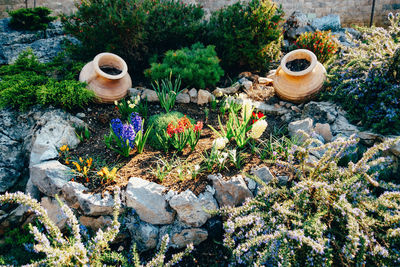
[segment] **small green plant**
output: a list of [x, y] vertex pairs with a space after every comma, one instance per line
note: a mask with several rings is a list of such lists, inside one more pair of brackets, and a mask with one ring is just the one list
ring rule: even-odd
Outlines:
[[[179, 112], [173, 111], [174, 112], [160, 114], [151, 116], [148, 121], [149, 126], [150, 125], [154, 125], [154, 126], [149, 136], [148, 142], [150, 146], [154, 148], [159, 150], [162, 149], [162, 145], [157, 137], [157, 133], [160, 135], [165, 133], [165, 129], [167, 129], [168, 124], [172, 122], [177, 121], [184, 116], [183, 114]], [[167, 138], [167, 136], [165, 136], [165, 141]]]
[[218, 103], [219, 102], [215, 97], [211, 99], [210, 106], [211, 110], [213, 111], [217, 109]]
[[207, 123], [209, 116], [209, 112], [210, 110], [206, 107], [205, 109], [204, 107], [205, 121]]
[[155, 80], [155, 84], [156, 85], [152, 84], [154, 90], [156, 91], [158, 99], [159, 99], [161, 107], [165, 109], [166, 113], [169, 113], [175, 104], [176, 98], [178, 94], [183, 90], [179, 89], [181, 88], [181, 81], [180, 77], [176, 78], [173, 84], [171, 80], [171, 74], [169, 78], [170, 79], [164, 79], [161, 81], [161, 85], [156, 81]]
[[337, 42], [332, 35], [330, 31], [317, 31], [313, 32], [307, 32], [303, 33], [299, 36], [295, 42], [296, 46], [301, 49], [306, 49], [311, 51], [317, 56], [318, 62], [325, 63], [333, 57], [337, 51], [339, 46]]
[[234, 139], [239, 149], [244, 148], [251, 139], [259, 139], [265, 130], [267, 126], [267, 122], [265, 120], [261, 119], [256, 122], [252, 125], [249, 124], [252, 118], [252, 113], [254, 109], [249, 101], [244, 101], [242, 106], [241, 119], [232, 107], [230, 108], [229, 117], [226, 123], [226, 126], [224, 127], [221, 121], [220, 117], [218, 117], [219, 124], [220, 128], [220, 133], [216, 129], [209, 125], [209, 126], [219, 137], [224, 138], [228, 140]]
[[[144, 130], [139, 130], [136, 134], [135, 140], [135, 144], [137, 149], [137, 153], [139, 154], [143, 153], [144, 148], [150, 133], [152, 131], [153, 125], [149, 125], [144, 133]], [[144, 129], [144, 121], [143, 119], [142, 125], [142, 129]]]
[[90, 132], [89, 128], [85, 125], [83, 126], [74, 126], [75, 130], [75, 133], [78, 138], [81, 142], [84, 142], [85, 140], [89, 140], [91, 135]]
[[136, 108], [138, 104], [140, 101], [140, 97], [138, 97], [133, 100], [130, 100], [132, 99], [126, 100], [125, 98], [119, 101], [115, 101], [114, 103], [115, 107], [118, 111], [120, 114], [122, 119], [126, 121], [128, 120], [130, 116], [133, 112], [137, 112]]
[[46, 64], [39, 63], [37, 57], [33, 54], [32, 50], [28, 50], [21, 53], [15, 63], [16, 64], [7, 65], [0, 67], [0, 73], [2, 77], [0, 81], [0, 108], [11, 107], [21, 110], [25, 110], [35, 105], [39, 104], [45, 106], [51, 105], [65, 109], [70, 110], [78, 108], [82, 108], [95, 99], [94, 91], [86, 89], [86, 84], [73, 80], [64, 79], [75, 71], [75, 64], [69, 62], [62, 68], [64, 73], [60, 73], [60, 80], [48, 77], [50, 73], [56, 73], [63, 64], [64, 61], [60, 58], [53, 62]]
[[37, 7], [33, 8], [23, 8], [7, 12], [11, 16], [10, 25], [11, 27], [17, 30], [28, 30], [32, 31], [37, 30], [46, 30], [50, 22], [56, 19], [56, 17], [49, 16], [52, 12], [49, 8], [43, 7]]
[[209, 172], [213, 172], [212, 171], [216, 166], [218, 171], [220, 171], [227, 168], [226, 164], [227, 164], [228, 157], [228, 153], [220, 151], [222, 150], [218, 148], [218, 145], [214, 144], [210, 151], [210, 152], [205, 151], [202, 155], [203, 160], [202, 163], [203, 168]]
[[216, 46], [217, 54], [222, 59], [221, 63], [225, 70], [239, 71], [243, 69], [264, 71], [268, 66], [271, 61], [277, 59], [280, 54], [280, 50], [282, 37], [282, 29], [281, 24], [284, 20], [284, 15], [283, 10], [270, 0], [254, 0], [247, 2], [238, 2], [232, 5], [229, 5], [213, 13], [207, 26], [208, 41]]
[[145, 75], [153, 80], [168, 79], [171, 73], [173, 78], [181, 77], [183, 86], [189, 88], [193, 87], [201, 89], [212, 87], [216, 85], [216, 84], [225, 73], [219, 65], [219, 60], [214, 49], [214, 46], [205, 46], [199, 43], [195, 43], [191, 48], [185, 48], [174, 51], [169, 51], [166, 53], [162, 63], [152, 63], [150, 69], [145, 70]]
[[230, 160], [231, 164], [232, 162], [233, 164], [237, 170], [241, 170], [241, 169], [243, 166], [244, 162], [243, 162], [245, 158], [241, 151], [240, 150], [232, 149], [233, 150], [228, 150], [228, 156]]

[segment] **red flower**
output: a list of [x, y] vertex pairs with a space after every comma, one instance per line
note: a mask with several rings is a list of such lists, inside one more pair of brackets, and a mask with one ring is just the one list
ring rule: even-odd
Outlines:
[[262, 112], [258, 112], [258, 113], [253, 112], [252, 115], [252, 124], [253, 124], [260, 119], [265, 116]]
[[194, 126], [194, 130], [192, 131], [197, 132], [198, 132], [202, 130], [203, 126], [203, 122], [202, 121], [198, 121], [196, 125]]

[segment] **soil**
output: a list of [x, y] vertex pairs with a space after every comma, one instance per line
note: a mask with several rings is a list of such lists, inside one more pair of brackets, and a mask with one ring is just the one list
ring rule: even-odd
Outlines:
[[106, 73], [112, 75], [118, 75], [123, 72], [119, 69], [113, 67], [103, 66], [99, 68], [101, 69], [101, 70]]
[[311, 64], [311, 62], [306, 59], [296, 59], [291, 61], [290, 61], [286, 63], [286, 67], [291, 71], [298, 72], [302, 71], [308, 68]]
[[[104, 135], [109, 135], [110, 121], [120, 116], [114, 105], [96, 104], [92, 104], [87, 111], [83, 120], [88, 124], [91, 135], [89, 139], [81, 142], [77, 148], [70, 151], [71, 162], [76, 161], [81, 157], [84, 161], [89, 158], [93, 158], [93, 165], [91, 173], [87, 179], [81, 178], [75, 178], [75, 180], [82, 183], [86, 186], [94, 193], [107, 191], [111, 191], [116, 184], [122, 188], [126, 186], [131, 177], [138, 177], [164, 185], [168, 189], [172, 189], [179, 192], [189, 189], [197, 195], [204, 192], [205, 188], [210, 182], [206, 177], [211, 173], [203, 172], [193, 178], [187, 171], [179, 177], [176, 167], [182, 167], [184, 171], [186, 166], [191, 166], [193, 167], [202, 161], [202, 154], [211, 150], [212, 142], [216, 137], [215, 133], [207, 126], [211, 124], [214, 128], [219, 129], [218, 118], [218, 111], [214, 111], [210, 110], [208, 120], [206, 120], [204, 108], [192, 103], [190, 104], [177, 104], [174, 109], [190, 117], [197, 121], [199, 120], [204, 122], [204, 128], [202, 132], [201, 137], [194, 151], [190, 151], [189, 146], [180, 153], [158, 151], [147, 145], [142, 154], [137, 154], [135, 148], [131, 153], [130, 157], [126, 158], [107, 148], [104, 142]], [[226, 169], [219, 171], [225, 179], [230, 179], [230, 177], [243, 173], [249, 173], [251, 169], [259, 166], [264, 163], [257, 157], [252, 156], [248, 150], [242, 151], [244, 158], [243, 167], [238, 171], [232, 164]], [[103, 182], [95, 172], [106, 166], [111, 170], [114, 166], [118, 168], [117, 177], [114, 181]], [[155, 174], [157, 167], [157, 163], [162, 166], [161, 161], [175, 162], [175, 168], [160, 181]], [[268, 138], [272, 130], [276, 128], [282, 127], [283, 124], [279, 118], [267, 115], [268, 127], [262, 138]], [[149, 103], [149, 116], [163, 112], [160, 105]]]

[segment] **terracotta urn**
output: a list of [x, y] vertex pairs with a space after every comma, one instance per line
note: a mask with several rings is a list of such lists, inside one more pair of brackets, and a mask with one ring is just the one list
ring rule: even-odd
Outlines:
[[100, 53], [93, 60], [84, 66], [80, 73], [79, 80], [88, 84], [88, 89], [93, 90], [97, 97], [99, 102], [104, 103], [112, 103], [117, 100], [117, 101], [125, 97], [128, 91], [128, 89], [132, 87], [132, 82], [129, 74], [128, 73], [128, 68], [126, 62], [120, 57], [111, 53]]
[[[324, 67], [317, 59], [316, 55], [311, 51], [304, 49], [299, 49], [291, 52], [284, 56], [273, 78], [273, 86], [278, 97], [284, 100], [296, 103], [299, 103], [307, 101], [313, 98], [321, 89], [326, 79], [326, 71]], [[305, 69], [301, 71], [292, 71], [287, 67], [287, 63], [297, 59], [305, 59], [310, 62], [310, 65]]]

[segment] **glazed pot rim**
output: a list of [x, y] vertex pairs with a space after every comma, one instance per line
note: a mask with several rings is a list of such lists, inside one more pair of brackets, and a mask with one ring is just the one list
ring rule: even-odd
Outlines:
[[[99, 75], [107, 79], [114, 80], [122, 79], [127, 73], [128, 72], [128, 68], [126, 63], [122, 58], [115, 54], [106, 52], [107, 53], [101, 53], [96, 56], [93, 61], [93, 64], [95, 72]], [[106, 57], [106, 61], [112, 62], [116, 62], [121, 68], [117, 68], [121, 70], [121, 73], [117, 75], [114, 75], [106, 73], [99, 68], [101, 67], [99, 63], [100, 61]]]
[[[318, 62], [316, 55], [311, 51], [306, 49], [297, 49], [285, 55], [281, 61], [281, 65], [280, 66], [285, 73], [292, 76], [303, 76], [308, 74], [313, 71], [313, 70], [316, 66]], [[302, 71], [292, 71], [287, 68], [286, 65], [289, 61], [295, 60], [296, 59], [305, 59], [309, 61], [310, 61], [310, 66], [304, 70]]]

